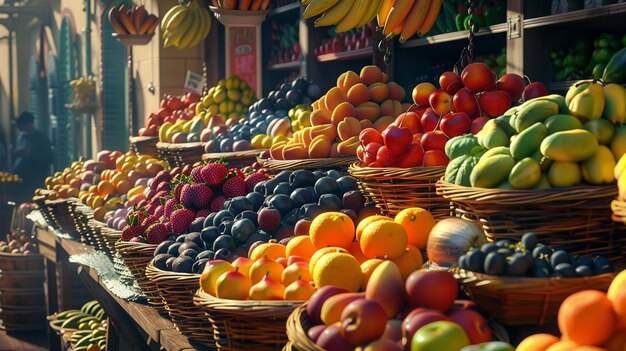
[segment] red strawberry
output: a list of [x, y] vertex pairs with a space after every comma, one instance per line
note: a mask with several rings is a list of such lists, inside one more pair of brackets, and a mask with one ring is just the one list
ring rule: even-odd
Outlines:
[[225, 196], [230, 198], [240, 196], [246, 196], [246, 186], [244, 178], [237, 175], [234, 175], [224, 182], [222, 186], [222, 190]]
[[158, 217], [154, 215], [149, 215], [142, 221], [141, 225], [145, 227], [147, 227], [158, 221], [159, 217]]
[[210, 208], [210, 212], [217, 212], [221, 210], [223, 205], [226, 200], [227, 199], [223, 196], [217, 196], [211, 203]]
[[128, 225], [128, 224], [123, 228], [121, 238], [122, 241], [130, 241], [131, 239], [136, 237], [140, 235], [144, 232], [144, 227], [142, 226]]
[[252, 192], [254, 189], [255, 185], [262, 181], [269, 179], [265, 173], [261, 172], [257, 172], [252, 174], [245, 178], [245, 182], [246, 192]]
[[170, 217], [170, 221], [172, 229], [172, 232], [179, 234], [182, 233], [187, 232], [191, 223], [192, 223], [195, 218], [194, 212], [188, 209], [182, 208], [183, 209], [178, 209], [173, 212]]
[[231, 168], [228, 170], [229, 174], [235, 174], [237, 176], [245, 179], [245, 175], [240, 169], [236, 168]]
[[164, 215], [164, 205], [159, 205], [156, 209], [154, 213], [154, 215], [160, 218]]
[[201, 210], [197, 212], [196, 213], [196, 218], [204, 217], [205, 219], [211, 212], [208, 210]]
[[167, 200], [164, 206], [164, 216], [168, 218], [169, 218], [175, 209], [175, 206], [179, 204], [178, 200], [174, 198], [170, 198], [172, 199]]
[[165, 223], [165, 225], [169, 234], [170, 233], [172, 232], [172, 226], [170, 222], [166, 222], [168, 223]]
[[201, 174], [201, 169], [205, 166], [197, 166], [192, 169], [190, 175], [194, 182], [197, 183], [202, 183], [204, 182], [203, 178]]
[[167, 239], [168, 231], [166, 225], [161, 223], [155, 223], [150, 226], [146, 231], [146, 236], [148, 243], [153, 244], [159, 244]]
[[201, 209], [205, 209], [209, 207], [210, 203], [213, 199], [213, 190], [204, 184], [197, 183], [195, 184], [190, 184], [184, 187], [181, 196], [181, 202], [184, 206], [188, 208]]
[[228, 174], [228, 170], [224, 164], [218, 163], [210, 163], [201, 168], [201, 173], [203, 180], [211, 186], [218, 187], [223, 184], [225, 178]]

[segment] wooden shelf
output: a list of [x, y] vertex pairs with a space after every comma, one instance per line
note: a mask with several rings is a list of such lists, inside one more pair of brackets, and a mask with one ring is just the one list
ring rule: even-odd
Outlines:
[[300, 1], [296, 1], [296, 2], [289, 4], [273, 9], [268, 13], [266, 17], [269, 18], [275, 17], [295, 10], [300, 8], [301, 6]]
[[373, 51], [373, 47], [368, 47], [360, 49], [349, 51], [345, 51], [337, 53], [331, 53], [317, 56], [317, 61], [321, 62], [344, 61], [372, 57]]
[[626, 10], [626, 3], [617, 3], [619, 4], [605, 5], [595, 8], [575, 11], [553, 15], [527, 19], [524, 20], [524, 28], [527, 29], [536, 28], [558, 24], [589, 20], [617, 14], [623, 14]]
[[299, 61], [291, 61], [293, 62], [288, 62], [276, 64], [271, 65], [267, 66], [267, 70], [295, 70], [300, 68], [301, 62]]
[[[445, 43], [460, 40], [467, 39], [468, 37], [469, 31], [466, 30], [462, 31], [452, 32], [421, 38], [411, 39], [399, 45], [399, 48], [409, 48], [425, 46], [433, 44]], [[506, 33], [507, 29], [507, 23], [503, 23], [501, 24], [493, 25], [488, 27], [482, 28], [474, 35], [478, 36], [500, 33]]]

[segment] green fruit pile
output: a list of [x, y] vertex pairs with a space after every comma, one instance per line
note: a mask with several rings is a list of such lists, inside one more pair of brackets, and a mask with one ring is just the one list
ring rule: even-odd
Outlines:
[[600, 79], [610, 59], [622, 48], [626, 48], [626, 35], [620, 37], [612, 33], [603, 33], [593, 41], [589, 38], [581, 37], [577, 38], [573, 46], [566, 50], [562, 50], [553, 52], [549, 55], [556, 70], [555, 77], [555, 81], [562, 81], [583, 79], [589, 77], [596, 79]]
[[79, 351], [94, 350], [106, 350], [106, 319], [105, 312], [96, 300], [84, 304], [80, 310], [67, 310], [56, 314], [51, 324], [61, 329], [77, 329], [73, 332], [70, 340], [73, 346], [73, 350]]
[[447, 143], [445, 151], [451, 161], [446, 169], [445, 180], [458, 185], [486, 188], [515, 189], [543, 189], [572, 186], [584, 183], [595, 185], [612, 183], [614, 179], [613, 170], [618, 159], [626, 152], [626, 127], [621, 125], [626, 117], [626, 89], [616, 84], [601, 84], [589, 81], [581, 81], [572, 86], [565, 97], [554, 94], [530, 100], [519, 106], [512, 108], [503, 115], [488, 122], [480, 132], [475, 135], [468, 134], [453, 138]]

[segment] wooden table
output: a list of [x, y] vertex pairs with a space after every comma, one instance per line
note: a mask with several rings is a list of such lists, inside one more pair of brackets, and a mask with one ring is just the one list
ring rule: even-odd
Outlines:
[[[87, 266], [69, 263], [68, 259], [71, 255], [94, 251], [93, 247], [71, 240], [61, 239], [47, 228], [37, 227], [37, 236], [42, 253], [46, 258], [46, 283], [48, 312], [52, 313], [66, 309], [69, 304], [65, 299], [71, 299], [71, 293], [66, 290], [73, 284], [65, 280], [75, 272], [91, 295], [98, 300], [108, 316], [107, 350], [165, 350], [169, 351], [210, 350], [206, 347], [191, 342], [176, 329], [172, 322], [147, 305], [126, 301], [111, 293], [100, 279], [95, 269]], [[51, 335], [50, 350], [60, 350], [60, 341], [57, 335]], [[57, 285], [58, 276], [63, 283]]]

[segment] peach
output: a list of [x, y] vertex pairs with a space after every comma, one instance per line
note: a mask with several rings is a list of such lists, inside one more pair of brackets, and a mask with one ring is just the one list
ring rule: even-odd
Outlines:
[[350, 89], [353, 86], [361, 82], [361, 80], [358, 74], [353, 71], [349, 71], [345, 72], [338, 77], [337, 82], [337, 87], [341, 89], [343, 92], [347, 93]]
[[313, 127], [306, 127], [306, 128], [302, 130], [302, 142], [304, 145], [308, 147], [310, 144], [312, 139], [311, 134], [310, 134]]
[[372, 65], [368, 65], [363, 67], [360, 73], [360, 77], [362, 82], [366, 85], [370, 85], [374, 83], [382, 83], [384, 79], [382, 70], [376, 66]]
[[374, 128], [377, 130], [381, 133], [390, 125], [396, 120], [393, 117], [389, 116], [384, 116], [377, 119], [374, 123]]
[[343, 102], [347, 102], [347, 96], [345, 92], [339, 88], [333, 87], [327, 92], [325, 100], [325, 104], [326, 108], [330, 111], [334, 111], [335, 108]]
[[317, 100], [315, 101], [311, 104], [311, 105], [314, 110], [316, 110], [320, 108], [319, 104], [320, 102], [321, 101]]
[[325, 125], [317, 126], [311, 128], [310, 135], [312, 140], [316, 137], [320, 135], [325, 135], [330, 141], [334, 141], [336, 139], [337, 135], [337, 131], [335, 126], [331, 124], [327, 124]]
[[326, 95], [323, 95], [319, 98], [318, 103], [319, 107], [317, 108], [322, 109], [326, 108]]
[[304, 144], [300, 143], [291, 144], [285, 145], [282, 151], [283, 158], [286, 160], [302, 159], [306, 159], [308, 157], [308, 153], [306, 149]]
[[370, 97], [368, 87], [362, 83], [358, 83], [351, 87], [347, 94], [348, 102], [356, 106], [369, 101]]
[[390, 82], [386, 84], [389, 89], [389, 96], [392, 100], [403, 101], [406, 95], [406, 92], [404, 88], [395, 82]]
[[377, 266], [373, 271], [366, 286], [365, 293], [366, 298], [378, 302], [383, 307], [388, 319], [393, 318], [398, 314], [405, 304], [406, 299], [406, 295], [404, 287], [404, 282], [399, 267], [392, 262], [388, 261], [384, 261]]
[[355, 136], [341, 142], [337, 145], [337, 151], [340, 156], [352, 156], [356, 155], [356, 151], [360, 143], [358, 136]]
[[393, 100], [393, 103], [394, 111], [392, 116], [396, 117], [398, 116], [406, 110], [403, 110], [402, 103], [398, 101]]
[[388, 83], [389, 81], [389, 75], [387, 73], [383, 72], [382, 73], [383, 78], [382, 82], [384, 83]]
[[383, 83], [374, 83], [368, 87], [368, 89], [371, 100], [377, 102], [377, 103], [381, 103], [389, 98], [389, 93], [390, 93], [389, 89], [387, 85]]
[[355, 117], [360, 120], [366, 119], [371, 121], [375, 121], [381, 114], [379, 105], [373, 102], [367, 102], [357, 106], [355, 109]]
[[326, 158], [330, 155], [332, 143], [325, 135], [319, 135], [311, 141], [308, 151], [309, 158]]
[[297, 143], [303, 143], [302, 136], [302, 130], [300, 130], [298, 131], [293, 133], [292, 138], [293, 141]]
[[361, 128], [362, 130], [368, 128], [373, 128], [374, 125], [372, 121], [368, 119], [364, 119], [359, 121], [361, 125]]
[[336, 158], [340, 156], [338, 152], [338, 143], [333, 143], [331, 147], [330, 158]]
[[337, 125], [347, 117], [351, 117], [355, 116], [355, 110], [353, 105], [348, 102], [343, 102], [337, 106], [334, 110], [332, 114], [331, 119], [332, 124], [336, 126]]
[[394, 105], [393, 100], [389, 99], [383, 102], [380, 106], [380, 116], [392, 116], [394, 113]]
[[344, 141], [354, 136], [358, 136], [362, 128], [360, 122], [356, 118], [352, 117], [346, 117], [343, 121], [339, 122], [338, 127], [337, 125], [337, 130], [340, 140]]
[[273, 145], [272, 146], [269, 151], [272, 158], [276, 160], [282, 160], [283, 158], [282, 154], [284, 146], [285, 146], [286, 142], [280, 142]]
[[332, 112], [324, 108], [322, 109], [318, 109], [313, 111], [310, 116], [311, 124], [312, 126], [316, 126], [331, 123], [332, 116]]

